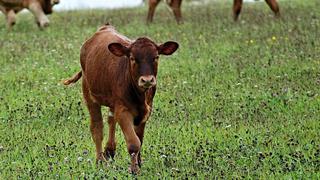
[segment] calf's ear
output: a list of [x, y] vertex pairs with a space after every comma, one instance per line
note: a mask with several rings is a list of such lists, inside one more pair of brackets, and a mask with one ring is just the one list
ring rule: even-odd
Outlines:
[[112, 43], [108, 45], [108, 48], [111, 53], [119, 57], [124, 56], [129, 54], [129, 49], [121, 44], [119, 43]]
[[165, 42], [165, 43], [158, 46], [158, 53], [161, 54], [166, 55], [170, 55], [174, 53], [179, 47], [179, 44], [175, 42], [171, 41], [167, 41], [169, 42]]

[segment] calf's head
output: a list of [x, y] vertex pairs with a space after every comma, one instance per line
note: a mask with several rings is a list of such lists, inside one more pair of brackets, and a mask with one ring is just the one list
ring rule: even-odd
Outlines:
[[139, 38], [131, 44], [129, 46], [125, 46], [119, 43], [112, 43], [107, 46], [110, 52], [119, 57], [126, 56], [129, 62], [130, 66], [130, 71], [132, 78], [135, 83], [141, 90], [145, 90], [152, 87], [156, 85], [156, 81], [157, 71], [158, 65], [159, 55], [163, 54], [164, 55], [170, 55], [174, 53], [178, 49], [179, 45], [178, 43], [171, 41], [158, 45], [151, 40], [147, 38]]

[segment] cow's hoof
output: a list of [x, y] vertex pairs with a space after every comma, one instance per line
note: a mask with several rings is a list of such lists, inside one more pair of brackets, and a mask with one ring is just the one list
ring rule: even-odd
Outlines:
[[15, 22], [11, 22], [10, 25], [11, 27], [15, 25], [17, 23]]
[[49, 22], [45, 21], [43, 22], [37, 22], [38, 27], [42, 29], [45, 28], [49, 26]]
[[178, 25], [180, 25], [184, 24], [183, 20], [181, 19], [177, 19], [176, 21]]
[[45, 22], [41, 24], [40, 25], [41, 28], [45, 28], [49, 26], [49, 22]]
[[11, 22], [7, 24], [7, 28], [10, 30], [12, 30], [12, 29], [15, 24], [15, 22]]

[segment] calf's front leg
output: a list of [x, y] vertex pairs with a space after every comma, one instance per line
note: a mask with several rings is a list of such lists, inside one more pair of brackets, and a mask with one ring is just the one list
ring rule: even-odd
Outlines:
[[121, 106], [120, 106], [116, 108], [115, 113], [115, 117], [121, 128], [124, 135], [127, 146], [127, 149], [129, 154], [131, 158], [131, 164], [129, 169], [131, 173], [136, 174], [139, 172], [138, 161], [138, 154], [140, 150], [141, 144], [140, 140], [135, 132], [133, 122], [133, 116], [125, 107]]
[[[141, 125], [135, 126], [135, 131], [140, 141], [141, 145], [142, 146], [144, 134], [145, 124], [146, 124], [144, 121], [143, 123], [139, 124]], [[138, 165], [140, 168], [142, 164], [141, 155], [141, 149], [138, 154], [137, 161], [138, 161]]]

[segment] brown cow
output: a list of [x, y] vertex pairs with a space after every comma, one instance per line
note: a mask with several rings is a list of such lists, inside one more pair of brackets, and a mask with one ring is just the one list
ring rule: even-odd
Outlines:
[[[131, 161], [130, 172], [137, 173], [141, 164], [141, 160], [140, 149], [143, 141], [144, 129], [152, 108], [152, 103], [156, 90], [156, 80], [159, 54], [170, 55], [178, 49], [178, 43], [170, 41], [160, 45], [155, 44], [152, 40], [143, 37], [133, 41], [118, 33], [110, 24], [103, 26], [89, 39], [84, 44], [81, 49], [80, 60], [82, 70], [73, 77], [63, 82], [66, 85], [77, 82], [83, 74], [82, 85], [83, 93], [90, 116], [91, 121], [90, 128], [93, 140], [96, 146], [96, 155], [97, 161], [99, 161], [114, 157], [116, 148], [115, 135], [115, 128], [118, 122], [126, 139], [127, 149], [131, 157]], [[101, 111], [101, 106], [108, 106], [110, 114], [108, 118], [109, 130], [109, 137], [103, 154], [102, 150], [103, 130], [103, 121]]]
[[[174, 14], [175, 18], [177, 22], [177, 23], [181, 23], [182, 21], [181, 8], [182, 0], [166, 0], [167, 3], [172, 10]], [[154, 13], [157, 6], [161, 0], [149, 0], [149, 8], [147, 20], [147, 23], [151, 23], [153, 20]]]
[[59, 3], [59, 0], [0, 0], [0, 9], [6, 16], [7, 24], [8, 28], [10, 28], [15, 24], [15, 20], [16, 14], [17, 13], [23, 9], [26, 8], [31, 11], [34, 15], [36, 19], [38, 26], [42, 28], [48, 26], [49, 24], [49, 20], [46, 15], [47, 14], [51, 14], [52, 12], [52, 8], [54, 5]]
[[[241, 11], [243, 0], [234, 0], [233, 7], [233, 12], [234, 20], [237, 21]], [[279, 17], [280, 16], [280, 12], [279, 7], [276, 1], [277, 0], [265, 0], [266, 2], [274, 13], [275, 13], [276, 17]]]

